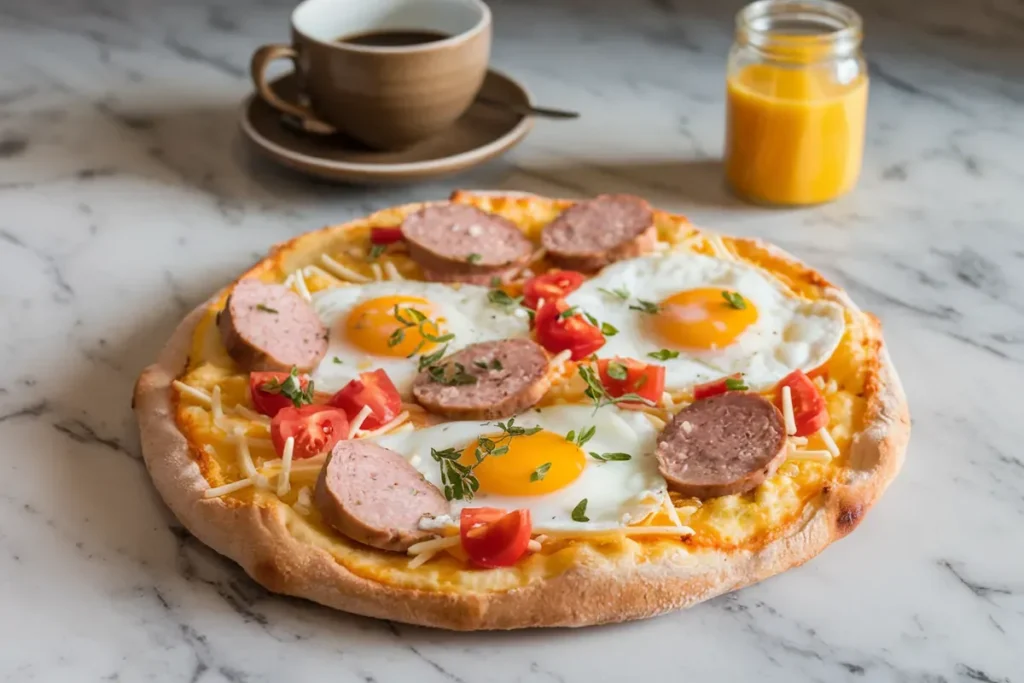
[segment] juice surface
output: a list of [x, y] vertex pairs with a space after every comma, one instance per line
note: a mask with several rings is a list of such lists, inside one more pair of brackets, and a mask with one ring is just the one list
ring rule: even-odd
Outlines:
[[863, 74], [848, 83], [840, 84], [822, 68], [800, 65], [751, 64], [733, 73], [727, 81], [727, 115], [726, 170], [728, 180], [737, 193], [754, 201], [775, 204], [812, 204], [832, 200], [853, 188], [859, 174], [863, 151], [868, 82]]

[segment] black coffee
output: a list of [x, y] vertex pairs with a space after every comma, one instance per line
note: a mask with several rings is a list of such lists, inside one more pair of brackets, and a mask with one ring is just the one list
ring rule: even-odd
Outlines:
[[435, 31], [417, 30], [379, 30], [338, 38], [338, 42], [367, 46], [373, 46], [390, 47], [420, 45], [446, 39], [451, 36]]

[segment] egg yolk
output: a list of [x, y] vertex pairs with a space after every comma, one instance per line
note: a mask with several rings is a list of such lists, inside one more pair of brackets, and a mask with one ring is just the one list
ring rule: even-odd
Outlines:
[[738, 293], [732, 290], [713, 288], [700, 288], [676, 293], [661, 301], [659, 312], [650, 318], [656, 334], [670, 346], [712, 350], [724, 347], [734, 342], [736, 338], [758, 319], [758, 312], [751, 301], [741, 297], [737, 300]]
[[[483, 492], [497, 495], [516, 496], [526, 496], [547, 494], [565, 487], [579, 477], [586, 465], [586, 457], [581, 449], [569, 442], [562, 436], [549, 431], [542, 431], [532, 434], [503, 439], [499, 434], [484, 436], [495, 442], [498, 448], [508, 445], [508, 452], [500, 456], [490, 455], [473, 470]], [[470, 467], [476, 462], [475, 451], [480, 442], [476, 441], [465, 448], [459, 462]]]
[[[432, 303], [423, 298], [403, 296], [385, 296], [364, 301], [352, 309], [345, 322], [345, 337], [352, 343], [368, 353], [376, 356], [407, 357], [416, 353], [425, 353], [434, 348], [435, 343], [423, 336], [439, 337], [442, 333], [438, 326], [445, 319], [436, 318]], [[417, 312], [425, 319], [421, 320]]]

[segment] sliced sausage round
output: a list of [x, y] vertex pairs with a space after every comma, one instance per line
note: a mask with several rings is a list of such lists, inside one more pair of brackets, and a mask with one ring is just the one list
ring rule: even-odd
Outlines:
[[541, 243], [549, 260], [564, 269], [593, 272], [615, 261], [633, 258], [652, 251], [657, 238], [652, 209], [643, 199], [628, 195], [601, 195], [594, 199], [579, 202], [564, 211], [542, 230]]
[[509, 339], [474, 344], [452, 354], [419, 374], [414, 383], [412, 393], [417, 402], [430, 412], [453, 419], [471, 419], [488, 420], [513, 416], [531, 407], [539, 401], [550, 388], [551, 380], [548, 356], [540, 345], [530, 339]]
[[224, 344], [230, 356], [246, 370], [290, 370], [293, 366], [305, 372], [314, 369], [326, 353], [328, 332], [312, 307], [297, 294], [280, 284], [265, 283], [254, 279], [243, 279], [236, 284], [217, 320]]
[[419, 523], [423, 517], [448, 514], [449, 506], [443, 494], [398, 453], [372, 442], [363, 440], [345, 440], [336, 444], [320, 473], [315, 492], [315, 503], [323, 519], [336, 530], [355, 541], [384, 550], [403, 551], [413, 544], [430, 538], [435, 532], [420, 530]]
[[401, 228], [411, 256], [435, 281], [459, 281], [458, 277], [503, 275], [503, 271], [524, 266], [534, 249], [533, 244], [514, 223], [502, 217], [485, 212], [473, 206], [458, 204], [446, 204], [426, 207], [406, 217]]
[[782, 415], [771, 402], [757, 394], [744, 392], [729, 392], [697, 401], [680, 411], [659, 435], [656, 453], [660, 471], [667, 481], [670, 488], [684, 495], [703, 499], [749, 491], [771, 476], [786, 457], [786, 438]]

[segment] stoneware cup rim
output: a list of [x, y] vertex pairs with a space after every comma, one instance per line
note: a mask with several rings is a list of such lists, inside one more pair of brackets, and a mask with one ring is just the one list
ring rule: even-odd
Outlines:
[[[304, 9], [316, 4], [330, 2], [334, 11], [339, 11], [344, 3], [336, 0], [304, 0], [295, 7], [290, 16], [290, 25], [293, 31], [305, 40], [330, 48], [359, 53], [374, 54], [404, 54], [439, 50], [468, 41], [487, 30], [492, 22], [491, 10], [483, 0], [431, 0], [435, 2], [450, 2], [450, 4], [459, 4], [476, 10], [480, 16], [477, 22], [468, 29], [445, 38], [427, 43], [399, 46], [371, 46], [337, 41], [337, 37], [329, 40], [320, 39], [301, 28], [301, 16]], [[346, 0], [350, 2], [359, 0]]]

